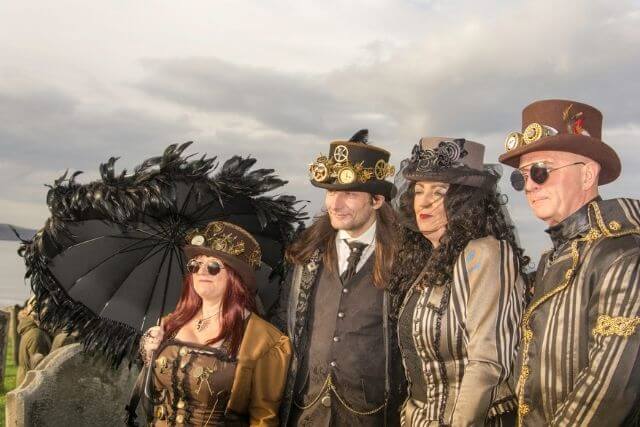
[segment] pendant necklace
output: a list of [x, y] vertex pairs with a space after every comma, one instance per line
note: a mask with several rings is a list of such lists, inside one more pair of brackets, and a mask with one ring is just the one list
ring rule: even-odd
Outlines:
[[199, 319], [196, 324], [196, 330], [199, 332], [208, 326], [208, 320], [218, 315], [220, 313], [218, 312], [217, 312], [207, 317]]

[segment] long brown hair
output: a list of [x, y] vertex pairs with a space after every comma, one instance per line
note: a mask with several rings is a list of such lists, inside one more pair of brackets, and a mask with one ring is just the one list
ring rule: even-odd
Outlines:
[[[244, 309], [256, 312], [255, 298], [244, 283], [238, 273], [225, 263], [225, 270], [228, 275], [227, 287], [222, 299], [220, 329], [220, 333], [215, 337], [207, 341], [204, 345], [211, 345], [223, 340], [228, 340], [231, 355], [236, 356], [242, 340], [244, 331]], [[183, 326], [197, 314], [202, 306], [202, 299], [196, 292], [193, 285], [193, 274], [187, 274], [183, 280], [182, 293], [176, 309], [164, 319], [164, 335], [165, 339]]]
[[[287, 262], [294, 264], [306, 264], [317, 249], [322, 253], [324, 267], [333, 270], [337, 265], [337, 254], [335, 244], [335, 240], [337, 232], [331, 225], [329, 215], [326, 211], [315, 218], [314, 222], [287, 248], [285, 255]], [[392, 207], [385, 201], [380, 208], [376, 210], [376, 233], [375, 258], [373, 276], [373, 281], [376, 288], [382, 289], [386, 287], [389, 280], [397, 247], [397, 241], [395, 229], [396, 216]]]

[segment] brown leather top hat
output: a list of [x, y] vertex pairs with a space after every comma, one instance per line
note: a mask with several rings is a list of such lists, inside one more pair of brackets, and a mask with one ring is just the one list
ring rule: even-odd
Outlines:
[[541, 100], [533, 103], [524, 108], [522, 115], [522, 132], [513, 132], [508, 135], [505, 144], [506, 152], [499, 157], [499, 161], [515, 168], [519, 167], [520, 157], [524, 154], [537, 151], [562, 151], [582, 155], [591, 159], [600, 164], [601, 168], [599, 179], [599, 186], [612, 182], [620, 175], [621, 169], [620, 160], [615, 151], [601, 140], [602, 124], [603, 117], [601, 112], [595, 108], [586, 104], [567, 100]]
[[460, 138], [440, 137], [423, 137], [413, 148], [411, 158], [403, 161], [402, 172], [404, 178], [410, 181], [434, 181], [452, 183], [484, 188], [494, 186], [499, 178], [498, 173], [486, 167], [483, 162], [485, 147], [479, 143]]
[[394, 197], [397, 191], [393, 183], [385, 180], [395, 173], [395, 167], [389, 164], [390, 153], [386, 150], [368, 144], [368, 130], [362, 129], [352, 136], [349, 141], [335, 141], [330, 143], [329, 156], [321, 155], [309, 166], [310, 180], [314, 186], [331, 190], [346, 191], [359, 191], [382, 195], [389, 201]]
[[239, 274], [244, 282], [250, 290], [256, 292], [256, 284], [255, 271], [260, 267], [262, 254], [258, 242], [245, 230], [237, 225], [221, 221], [214, 221], [202, 228], [193, 230], [187, 234], [186, 240], [187, 244], [183, 250], [189, 259], [199, 255], [207, 255], [219, 258]]

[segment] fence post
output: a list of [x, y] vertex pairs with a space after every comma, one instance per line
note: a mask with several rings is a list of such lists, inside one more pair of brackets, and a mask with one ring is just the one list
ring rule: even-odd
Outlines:
[[8, 341], [8, 335], [10, 315], [6, 312], [4, 310], [0, 310], [0, 390], [4, 391], [4, 384], [5, 366], [7, 349]]

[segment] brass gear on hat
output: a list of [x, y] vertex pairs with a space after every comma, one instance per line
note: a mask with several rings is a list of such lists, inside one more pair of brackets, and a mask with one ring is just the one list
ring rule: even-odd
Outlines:
[[310, 170], [311, 179], [320, 182], [324, 182], [329, 178], [329, 174], [327, 166], [323, 163], [315, 163], [311, 165]]
[[341, 163], [343, 163], [347, 161], [349, 153], [349, 151], [347, 147], [343, 145], [339, 145], [335, 148], [333, 156], [336, 162]]
[[382, 159], [381, 159], [376, 162], [374, 169], [375, 175], [377, 179], [381, 180], [385, 179], [387, 172], [387, 163]]

